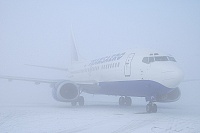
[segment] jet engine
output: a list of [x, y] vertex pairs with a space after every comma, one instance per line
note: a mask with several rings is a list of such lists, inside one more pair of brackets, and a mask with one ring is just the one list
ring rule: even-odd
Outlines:
[[77, 100], [80, 94], [80, 90], [78, 85], [70, 81], [61, 81], [63, 82], [58, 82], [53, 88], [52, 94], [55, 100], [62, 102], [71, 102]]

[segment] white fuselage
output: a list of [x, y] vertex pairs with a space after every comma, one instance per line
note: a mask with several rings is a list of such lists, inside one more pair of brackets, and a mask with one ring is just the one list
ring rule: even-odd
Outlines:
[[[70, 80], [78, 82], [87, 82], [92, 81], [97, 83], [102, 82], [122, 81], [143, 80], [149, 80], [157, 82], [169, 88], [175, 88], [179, 85], [183, 78], [183, 73], [179, 67], [178, 68], [177, 62], [168, 60], [166, 61], [161, 60], [159, 61], [155, 61], [155, 56], [156, 57], [168, 57], [172, 58], [171, 56], [162, 54], [154, 55], [154, 52], [144, 51], [136, 50], [138, 51], [133, 51], [123, 52], [109, 56], [105, 56], [105, 57], [90, 61], [78, 62], [77, 62], [73, 64], [73, 68], [71, 71], [71, 75]], [[149, 63], [144, 63], [143, 60], [144, 57], [153, 57], [154, 61]], [[116, 55], [122, 55], [120, 56], [115, 57], [117, 56]]]

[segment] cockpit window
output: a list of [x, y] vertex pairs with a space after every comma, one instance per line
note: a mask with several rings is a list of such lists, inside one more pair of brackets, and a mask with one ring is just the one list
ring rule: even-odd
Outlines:
[[172, 61], [176, 62], [176, 61], [174, 57], [168, 57], [169, 60]]
[[155, 59], [155, 61], [168, 61], [168, 60], [167, 56], [156, 56]]
[[142, 61], [143, 62], [147, 64], [149, 64], [148, 57], [144, 57]]
[[149, 63], [154, 62], [154, 57], [149, 57]]
[[173, 58], [175, 57], [165, 56], [153, 56], [151, 57], [144, 57], [142, 61], [143, 62], [147, 64], [152, 63], [150, 62], [155, 62], [155, 61], [157, 62], [160, 61], [158, 62], [163, 61], [171, 61], [175, 62], [177, 61]]

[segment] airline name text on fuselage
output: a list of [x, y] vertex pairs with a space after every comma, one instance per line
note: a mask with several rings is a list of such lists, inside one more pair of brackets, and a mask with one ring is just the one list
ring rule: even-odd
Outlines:
[[108, 56], [101, 58], [90, 61], [92, 62], [88, 65], [95, 65], [108, 62], [113, 61], [120, 60], [118, 59], [122, 58], [125, 53], [124, 51], [124, 53], [120, 53], [109, 56]]

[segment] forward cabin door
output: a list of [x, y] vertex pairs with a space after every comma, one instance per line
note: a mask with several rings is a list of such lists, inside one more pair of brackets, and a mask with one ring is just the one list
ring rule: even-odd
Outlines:
[[131, 63], [135, 54], [136, 53], [131, 53], [127, 58], [125, 62], [124, 71], [125, 77], [130, 77], [131, 75]]

